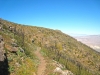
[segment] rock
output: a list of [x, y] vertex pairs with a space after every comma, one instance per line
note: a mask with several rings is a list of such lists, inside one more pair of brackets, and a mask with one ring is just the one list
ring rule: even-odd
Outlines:
[[57, 67], [56, 68], [54, 71], [55, 72], [61, 73], [62, 72], [61, 68]]
[[18, 63], [16, 63], [14, 64], [18, 67], [22, 66]]
[[67, 70], [63, 70], [65, 71], [62, 71], [62, 75], [74, 75], [71, 71]]
[[33, 38], [32, 42], [33, 44], [35, 40]]
[[12, 46], [11, 53], [15, 53], [17, 55], [18, 48], [14, 47], [13, 48]]
[[55, 65], [59, 67], [62, 68], [64, 67], [62, 65], [58, 63], [58, 64]]
[[56, 67], [55, 71], [54, 69], [54, 73], [60, 73], [60, 75], [74, 75], [71, 71], [67, 70], [63, 70], [59, 67]]
[[19, 46], [20, 52], [24, 53], [24, 49], [23, 49], [20, 47]]
[[10, 44], [14, 47], [20, 47], [15, 43]]
[[0, 34], [0, 42], [4, 41], [3, 40], [3, 38]]
[[54, 70], [54, 73], [59, 73], [61, 75], [74, 75], [71, 71], [67, 70], [61, 70], [66, 67], [54, 60], [52, 61], [56, 64], [53, 64], [57, 66], [56, 67]]
[[64, 75], [68, 75], [68, 70], [64, 71], [63, 70], [61, 74]]
[[9, 26], [9, 30], [12, 32], [14, 32], [15, 28], [11, 26]]
[[0, 51], [0, 61], [4, 61], [4, 57], [5, 59], [3, 51], [1, 49]]
[[2, 36], [0, 34], [0, 61], [4, 61], [4, 57], [5, 59], [4, 54], [4, 44]]
[[61, 64], [54, 60], [53, 60], [56, 66], [57, 67], [62, 68], [60, 69], [65, 68], [65, 66]]
[[1, 24], [0, 25], [0, 30], [4, 29], [3, 28]]
[[5, 44], [5, 46], [8, 51], [8, 52], [15, 53], [19, 50], [18, 49], [17, 47], [12, 47], [10, 43], [10, 46], [9, 44]]

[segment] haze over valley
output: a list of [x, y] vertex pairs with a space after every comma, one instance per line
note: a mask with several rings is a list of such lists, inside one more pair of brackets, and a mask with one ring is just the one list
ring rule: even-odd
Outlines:
[[100, 52], [100, 35], [86, 35], [82, 36], [72, 36], [75, 38], [79, 41], [87, 45], [97, 51]]

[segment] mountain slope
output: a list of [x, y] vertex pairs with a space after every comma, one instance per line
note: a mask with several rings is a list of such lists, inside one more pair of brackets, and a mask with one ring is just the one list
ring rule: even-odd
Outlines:
[[[65, 34], [58, 30], [54, 30], [41, 27], [31, 26], [26, 26], [14, 23], [1, 19], [0, 20], [0, 24], [2, 25], [3, 29], [1, 34], [4, 34], [5, 30], [6, 30], [7, 33], [6, 34], [5, 32], [6, 36], [10, 34], [9, 33], [13, 34], [13, 36], [16, 40], [17, 38], [17, 44], [21, 46], [24, 50], [25, 48], [25, 54], [32, 57], [33, 54], [30, 55], [31, 51], [32, 52], [34, 53], [35, 47], [41, 47], [41, 50], [45, 56], [62, 64], [63, 66], [64, 64], [65, 69], [67, 69], [71, 71], [76, 75], [96, 75], [100, 74], [100, 53], [97, 52], [91, 48], [83, 44], [72, 37], [69, 37], [71, 36]], [[34, 50], [31, 49], [34, 47]], [[31, 62], [31, 59], [27, 59], [30, 60]], [[32, 61], [34, 61], [33, 59]]]

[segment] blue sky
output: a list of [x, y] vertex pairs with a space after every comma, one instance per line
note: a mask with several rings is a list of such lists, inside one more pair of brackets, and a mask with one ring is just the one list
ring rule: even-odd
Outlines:
[[100, 0], [0, 0], [0, 18], [2, 18], [6, 20], [21, 24], [37, 26], [53, 29], [58, 29], [65, 33], [70, 34], [90, 34], [88, 35], [100, 34]]

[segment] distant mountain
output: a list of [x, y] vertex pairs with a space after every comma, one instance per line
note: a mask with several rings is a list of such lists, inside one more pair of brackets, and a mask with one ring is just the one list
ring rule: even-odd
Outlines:
[[80, 41], [85, 44], [89, 46], [99, 52], [100, 52], [100, 35], [88, 35], [84, 36], [75, 36], [75, 38], [79, 41]]
[[69, 35], [73, 37], [82, 36], [87, 36], [87, 34], [81, 34], [69, 33]]

